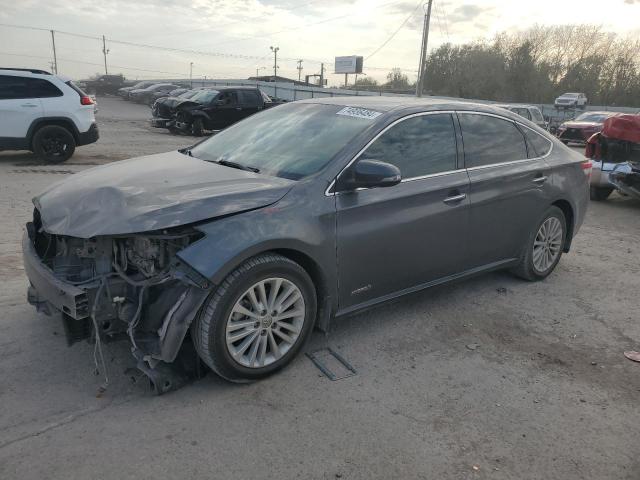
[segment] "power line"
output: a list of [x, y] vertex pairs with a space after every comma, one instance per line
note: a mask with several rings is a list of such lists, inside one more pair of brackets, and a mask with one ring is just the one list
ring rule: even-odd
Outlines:
[[[133, 42], [122, 40], [118, 40], [106, 37], [106, 40], [111, 44], [115, 44], [171, 52], [222, 58], [228, 58], [248, 60], [264, 60], [269, 55], [259, 56], [207, 51], [170, 47]], [[0, 23], [0, 27], [37, 31], [50, 32], [50, 29], [23, 25]], [[102, 42], [102, 37], [59, 30], [54, 30], [56, 34], [66, 35], [74, 37], [90, 39]], [[333, 63], [325, 60], [307, 58], [306, 61], [318, 64], [333, 65]], [[367, 69], [374, 70], [384, 70], [388, 71], [395, 67], [368, 66]], [[288, 58], [284, 57], [280, 60], [287, 61], [297, 61], [300, 57], [294, 57]], [[399, 68], [403, 71], [412, 72], [416, 72], [416, 69], [403, 68]], [[380, 5], [381, 7], [393, 4], [400, 3], [398, 1]], [[321, 22], [326, 23], [332, 19], [326, 19]], [[116, 68], [125, 68], [114, 65], [112, 66]], [[84, 63], [91, 64], [91, 62], [82, 62]], [[134, 68], [126, 67], [129, 70]], [[384, 46], [383, 44], [378, 50]], [[137, 69], [142, 71], [144, 69]]]
[[422, 3], [422, 0], [420, 0], [409, 16], [403, 21], [397, 29], [393, 32], [391, 36], [386, 39], [379, 47], [366, 57], [367, 60], [373, 56], [377, 53], [389, 43], [406, 24], [415, 14], [415, 13]]

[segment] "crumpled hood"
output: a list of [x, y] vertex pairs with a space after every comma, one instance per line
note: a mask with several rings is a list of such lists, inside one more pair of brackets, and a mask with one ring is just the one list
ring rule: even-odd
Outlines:
[[55, 184], [32, 200], [39, 211], [44, 229], [50, 233], [82, 238], [89, 238], [100, 235], [115, 235], [150, 231], [178, 226], [262, 207], [276, 202], [286, 194], [295, 182], [290, 180], [257, 174], [200, 160], [175, 151], [122, 161], [86, 170]]

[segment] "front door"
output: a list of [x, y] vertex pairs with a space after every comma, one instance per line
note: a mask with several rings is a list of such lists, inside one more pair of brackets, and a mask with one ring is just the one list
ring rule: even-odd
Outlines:
[[236, 91], [223, 91], [213, 100], [214, 106], [209, 112], [211, 119], [211, 124], [208, 129], [215, 130], [223, 129], [241, 119], [241, 108], [238, 101], [238, 97]]
[[389, 187], [336, 193], [337, 221], [337, 252], [339, 276], [339, 310], [344, 312], [426, 284], [456, 273], [465, 268], [468, 236], [468, 176], [464, 169], [458, 169], [456, 133], [452, 115], [448, 113], [412, 115], [393, 124], [363, 151], [357, 160], [370, 159], [394, 164], [400, 169], [403, 179], [402, 183]]

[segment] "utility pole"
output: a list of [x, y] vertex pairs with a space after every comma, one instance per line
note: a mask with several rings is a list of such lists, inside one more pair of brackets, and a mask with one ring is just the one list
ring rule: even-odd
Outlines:
[[321, 63], [320, 78], [320, 85], [322, 89], [324, 86], [324, 63]]
[[189, 74], [190, 82], [190, 88], [193, 88], [193, 82], [192, 78], [193, 68], [194, 63], [192, 62], [190, 62], [190, 76]]
[[107, 55], [109, 52], [108, 48], [107, 50], [106, 47], [106, 42], [104, 34], [102, 37], [103, 43], [103, 47], [102, 52], [103, 50], [104, 59], [105, 75], [108, 75], [107, 62]]
[[50, 30], [51, 34], [53, 51], [53, 69], [55, 74], [58, 74], [57, 63], [56, 47], [55, 42], [55, 35], [54, 30]]
[[279, 47], [276, 47], [270, 46], [271, 51], [274, 53], [274, 97], [277, 98], [277, 67], [278, 69], [277, 62], [277, 52], [279, 51]]
[[299, 73], [299, 77], [298, 81], [301, 81], [301, 73], [303, 69], [302, 64], [303, 60], [301, 59], [297, 61], [298, 65], [297, 69]]
[[259, 77], [259, 71], [263, 69], [266, 69], [266, 67], [262, 66], [264, 67], [256, 67], [256, 77]]
[[431, 11], [433, 0], [429, 0], [424, 19], [422, 44], [418, 75], [418, 79], [416, 85], [416, 96], [421, 97], [423, 92], [426, 63], [428, 39], [430, 22]]

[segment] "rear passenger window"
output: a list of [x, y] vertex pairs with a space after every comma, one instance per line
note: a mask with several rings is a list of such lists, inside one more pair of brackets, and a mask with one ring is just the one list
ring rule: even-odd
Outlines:
[[243, 105], [251, 107], [256, 107], [261, 105], [261, 100], [259, 95], [257, 91], [249, 90], [239, 90], [240, 101]]
[[466, 167], [470, 168], [527, 159], [527, 151], [524, 137], [513, 122], [508, 120], [486, 115], [476, 114], [458, 113], [462, 132]]
[[408, 179], [425, 175], [455, 170], [457, 156], [454, 124], [450, 114], [435, 114], [418, 116], [399, 122], [384, 133], [372, 144], [365, 151], [362, 158], [378, 160], [393, 164], [399, 168], [403, 179]]
[[551, 141], [545, 138], [541, 135], [528, 128], [523, 126], [521, 129], [524, 133], [529, 147], [529, 158], [541, 157], [546, 155], [550, 150], [552, 145]]
[[0, 100], [31, 98], [29, 96], [27, 84], [24, 77], [0, 75]]
[[31, 79], [26, 79], [30, 88], [31, 98], [43, 98], [56, 97], [63, 96], [63, 94], [57, 87], [47, 80], [30, 78]]

